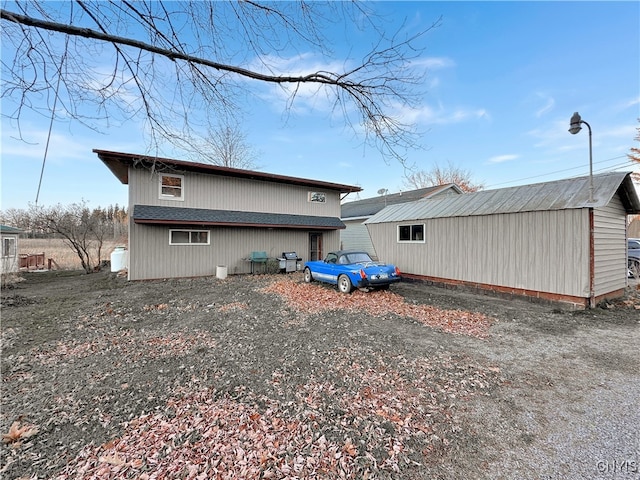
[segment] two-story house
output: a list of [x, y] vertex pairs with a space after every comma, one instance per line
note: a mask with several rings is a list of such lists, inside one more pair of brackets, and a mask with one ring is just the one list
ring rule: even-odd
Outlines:
[[266, 252], [269, 257], [278, 258], [285, 252], [296, 252], [304, 261], [320, 259], [327, 251], [340, 248], [340, 230], [346, 226], [340, 219], [341, 200], [345, 194], [361, 191], [360, 187], [185, 161], [93, 149], [96, 154], [122, 183], [128, 185], [129, 220], [128, 259], [128, 279], [133, 280], [214, 275], [218, 265], [224, 265], [230, 274], [250, 273], [250, 252]]

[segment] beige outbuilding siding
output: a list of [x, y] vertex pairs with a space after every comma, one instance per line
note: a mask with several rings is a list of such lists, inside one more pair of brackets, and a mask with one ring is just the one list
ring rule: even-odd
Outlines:
[[368, 225], [371, 237], [379, 252], [386, 252], [381, 258], [394, 263], [404, 272], [425, 276], [478, 284], [491, 285], [536, 291], [561, 292], [567, 295], [588, 296], [589, 238], [577, 238], [574, 234], [576, 229], [588, 228], [588, 214], [587, 210], [538, 212], [430, 219], [415, 223], [425, 223], [425, 243], [397, 243], [397, 225], [412, 223], [408, 221]]
[[627, 269], [627, 263], [626, 250], [619, 247], [626, 244], [626, 217], [624, 207], [618, 195], [615, 195], [607, 206], [594, 209], [594, 292], [596, 296], [612, 291], [625, 288], [625, 280]]

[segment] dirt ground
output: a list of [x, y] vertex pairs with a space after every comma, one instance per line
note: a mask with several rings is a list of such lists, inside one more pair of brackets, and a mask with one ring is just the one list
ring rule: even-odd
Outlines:
[[640, 354], [640, 294], [634, 286], [623, 299], [586, 311], [570, 311], [517, 299], [505, 299], [404, 281], [388, 291], [340, 295], [331, 287], [304, 283], [300, 274], [243, 276], [140, 282], [130, 282], [107, 271], [90, 275], [65, 271], [22, 274], [23, 280], [2, 289], [2, 389], [0, 477], [9, 479], [54, 478], [212, 478], [497, 479], [640, 478]]

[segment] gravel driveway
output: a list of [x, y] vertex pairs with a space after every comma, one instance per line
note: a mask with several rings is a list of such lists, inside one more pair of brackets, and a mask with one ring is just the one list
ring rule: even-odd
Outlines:
[[565, 311], [555, 307], [405, 282], [392, 286], [390, 292], [353, 293], [347, 301], [330, 287], [304, 284], [300, 274], [243, 276], [130, 283], [110, 273], [47, 272], [25, 274], [25, 280], [2, 290], [2, 407], [0, 427], [4, 439], [0, 469], [3, 478], [152, 478], [164, 471], [165, 478], [187, 478], [600, 479], [640, 479], [640, 355], [640, 299], [638, 289], [629, 289], [626, 299], [587, 311]]

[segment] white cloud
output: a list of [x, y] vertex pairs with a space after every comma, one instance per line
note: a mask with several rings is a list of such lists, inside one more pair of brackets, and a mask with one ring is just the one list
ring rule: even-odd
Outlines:
[[555, 105], [555, 99], [552, 97], [540, 92], [539, 91], [536, 95], [544, 102], [543, 106], [539, 108], [536, 112], [535, 116], [538, 118], [551, 111]]
[[630, 99], [627, 103], [626, 101], [625, 107], [627, 108], [635, 106], [640, 104], [640, 96], [637, 97], [632, 99]]
[[482, 108], [456, 107], [450, 110], [440, 103], [436, 109], [424, 104], [421, 108], [412, 110], [405, 109], [401, 118], [408, 119], [412, 123], [422, 123], [428, 125], [445, 125], [454, 124], [477, 119], [481, 119], [490, 120], [490, 115], [487, 110]]
[[505, 155], [500, 155], [492, 157], [488, 160], [488, 163], [492, 163], [493, 164], [506, 162], [514, 160], [520, 157], [519, 155], [513, 154], [503, 154]]
[[445, 57], [427, 57], [414, 60], [410, 63], [412, 67], [423, 67], [428, 69], [435, 70], [454, 67], [456, 64], [452, 59]]

